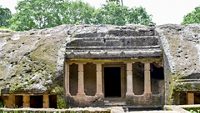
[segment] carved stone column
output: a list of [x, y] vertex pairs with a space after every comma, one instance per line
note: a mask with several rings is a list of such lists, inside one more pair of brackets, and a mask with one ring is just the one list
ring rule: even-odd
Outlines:
[[83, 63], [79, 63], [78, 66], [78, 91], [77, 95], [81, 96], [85, 96], [84, 87], [84, 64]]
[[187, 104], [190, 104], [188, 105], [193, 104], [194, 104], [194, 93], [189, 92], [188, 94], [187, 92]]
[[150, 63], [145, 63], [144, 66], [144, 94], [152, 94], [151, 89], [151, 81], [150, 68]]
[[23, 96], [23, 106], [24, 108], [29, 107], [30, 107], [30, 95], [26, 94], [24, 95]]
[[102, 88], [103, 90], [102, 86], [103, 88], [102, 83], [102, 64], [101, 63], [97, 63], [96, 66], [96, 96], [101, 97], [103, 97], [103, 91]]
[[49, 95], [48, 94], [44, 94], [43, 97], [43, 108], [49, 108]]
[[65, 94], [66, 96], [70, 96], [69, 85], [69, 68], [70, 70], [69, 66], [70, 66], [66, 61], [65, 63]]
[[132, 70], [133, 72], [132, 67], [132, 63], [128, 63], [126, 64], [127, 78], [127, 89], [126, 96], [129, 97], [134, 95], [133, 90], [133, 74]]
[[11, 94], [9, 94], [8, 99], [5, 101], [6, 107], [11, 108], [15, 107], [15, 95]]

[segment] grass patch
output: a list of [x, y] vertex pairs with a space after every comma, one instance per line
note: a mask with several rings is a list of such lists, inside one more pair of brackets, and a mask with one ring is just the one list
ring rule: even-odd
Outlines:
[[186, 110], [192, 113], [200, 113], [200, 108], [185, 108]]

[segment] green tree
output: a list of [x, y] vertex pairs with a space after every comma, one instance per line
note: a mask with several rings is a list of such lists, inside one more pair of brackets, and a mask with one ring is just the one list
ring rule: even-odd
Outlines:
[[0, 27], [8, 27], [9, 25], [9, 19], [12, 17], [11, 12], [8, 8], [3, 8], [1, 5], [0, 7]]
[[200, 7], [196, 7], [193, 11], [184, 16], [182, 24], [189, 24], [196, 23], [200, 23]]
[[119, 4], [121, 3], [122, 7], [123, 5], [123, 0], [107, 0], [107, 2], [115, 2]]
[[92, 7], [88, 4], [80, 1], [76, 1], [74, 2], [70, 2], [70, 4], [65, 6], [67, 7], [67, 10], [65, 11], [66, 16], [65, 18], [69, 20], [67, 23], [72, 24], [92, 24], [94, 20], [94, 15], [93, 15], [95, 11], [95, 8]]
[[153, 22], [152, 21], [151, 15], [148, 14], [145, 9], [141, 7], [133, 8], [129, 9], [128, 7], [124, 6], [121, 5], [115, 2], [106, 2], [108, 3], [101, 8], [97, 10], [96, 15], [96, 19], [95, 24], [112, 24], [116, 25], [133, 24], [138, 24], [147, 25]]
[[91, 22], [92, 15], [95, 9], [91, 7], [87, 4], [83, 2], [79, 1], [71, 2], [67, 0], [22, 0], [17, 4], [16, 13], [11, 20], [12, 25], [11, 26], [12, 29], [17, 30], [27, 30], [35, 28], [39, 28], [37, 29], [52, 27], [63, 24], [76, 24], [85, 23], [90, 24]]
[[141, 7], [136, 7], [138, 8], [133, 8], [129, 9], [129, 11], [127, 15], [126, 14], [127, 22], [128, 23], [132, 23], [137, 24], [148, 25], [152, 23], [153, 23], [152, 20], [151, 14], [150, 16], [146, 11], [145, 8]]
[[142, 24], [147, 25], [152, 22], [151, 17], [151, 15], [148, 15], [144, 8], [141, 7], [137, 8], [131, 8], [131, 9], [116, 2], [108, 2], [102, 7], [98, 9], [96, 9], [85, 3], [81, 1], [56, 0], [22, 0], [17, 4], [16, 13], [10, 20], [11, 24], [10, 28], [16, 30], [21, 30], [19, 31], [34, 29], [39, 29], [52, 27], [63, 24], [108, 24], [121, 25], [133, 23], [138, 24]]

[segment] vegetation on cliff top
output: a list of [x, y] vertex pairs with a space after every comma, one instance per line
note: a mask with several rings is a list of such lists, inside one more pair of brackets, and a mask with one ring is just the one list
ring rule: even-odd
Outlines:
[[200, 7], [196, 7], [193, 11], [184, 16], [182, 24], [187, 24], [200, 23]]
[[145, 9], [143, 7], [131, 8], [125, 7], [127, 6], [120, 5], [120, 3], [112, 0], [111, 1], [107, 1], [107, 3], [100, 8], [96, 9], [88, 4], [81, 1], [56, 0], [22, 0], [18, 2], [16, 9], [16, 14], [12, 15], [12, 18], [7, 18], [6, 22], [7, 21], [8, 21], [10, 25], [9, 27], [14, 30], [21, 31], [33, 29], [39, 29], [52, 27], [57, 26], [63, 24], [111, 24], [115, 25], [136, 24], [148, 25], [153, 22], [152, 21], [151, 15], [147, 13]]

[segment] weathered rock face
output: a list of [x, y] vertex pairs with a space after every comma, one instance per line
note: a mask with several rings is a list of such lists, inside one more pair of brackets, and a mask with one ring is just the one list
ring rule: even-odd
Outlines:
[[196, 25], [183, 26], [177, 25], [163, 25], [158, 28], [159, 33], [161, 37], [160, 37], [162, 44], [162, 48], [163, 46], [164, 53], [167, 57], [166, 59], [169, 63], [169, 68], [172, 73], [178, 73], [183, 76], [185, 76], [184, 78], [188, 78], [186, 76], [190, 76], [191, 74], [198, 73], [200, 72], [200, 67], [199, 69], [200, 63], [200, 58], [199, 60], [200, 50], [200, 34], [199, 36], [200, 30], [200, 26]]
[[162, 25], [157, 28], [157, 32], [159, 33], [162, 47], [163, 51], [164, 60], [165, 66], [164, 64], [165, 72], [165, 78], [166, 84], [165, 88], [167, 100], [166, 101], [170, 102], [169, 98], [170, 99], [174, 90], [177, 91], [199, 91], [200, 81], [199, 83], [200, 73], [200, 34], [200, 26], [198, 25], [190, 25], [186, 26], [176, 25]]
[[[51, 91], [57, 84], [62, 86], [64, 84], [63, 79], [63, 75], [64, 71], [63, 67], [64, 63], [64, 58], [108, 58], [143, 57], [160, 57], [161, 53], [160, 46], [158, 42], [158, 38], [155, 33], [154, 27], [140, 26], [133, 25], [125, 26], [97, 25], [92, 26], [90, 25], [79, 25], [75, 26], [69, 25], [63, 25], [54, 28], [39, 30], [34, 30], [22, 32], [0, 31], [0, 87], [4, 93], [13, 92], [24, 92], [42, 93], [46, 91]], [[78, 50], [78, 54], [71, 54], [72, 51], [77, 52]], [[95, 48], [90, 48], [93, 46]], [[106, 51], [108, 50], [112, 53]]]
[[[64, 59], [77, 58], [113, 58], [115, 57], [119, 59], [128, 58], [136, 58], [161, 57], [163, 53], [164, 60], [165, 78], [166, 85], [165, 89], [166, 93], [166, 100], [167, 102], [170, 96], [173, 88], [177, 91], [198, 91], [200, 85], [198, 81], [200, 70], [200, 25], [194, 25], [183, 26], [179, 25], [164, 25], [156, 27], [140, 26], [131, 25], [125, 26], [120, 26], [98, 25], [94, 26], [90, 25], [80, 25], [76, 26], [68, 25], [63, 25], [54, 28], [22, 32], [0, 31], [0, 88], [5, 92], [9, 90], [11, 92], [20, 92], [22, 91], [38, 93], [42, 93], [46, 91], [50, 91], [59, 84], [63, 87]], [[162, 46], [162, 49], [159, 47]]]
[[[64, 52], [65, 51], [64, 44], [67, 36], [65, 31], [70, 26], [60, 26], [55, 28], [49, 29], [38, 30], [34, 31], [35, 30], [24, 32], [19, 32], [1, 31], [0, 34], [0, 85], [1, 89], [9, 89], [11, 91], [32, 91], [35, 93], [41, 93], [48, 90], [52, 86], [56, 79], [63, 76], [63, 72]], [[8, 91], [4, 90], [2, 91]]]

